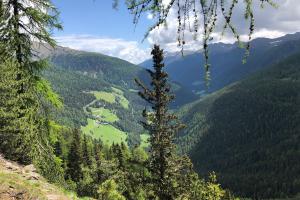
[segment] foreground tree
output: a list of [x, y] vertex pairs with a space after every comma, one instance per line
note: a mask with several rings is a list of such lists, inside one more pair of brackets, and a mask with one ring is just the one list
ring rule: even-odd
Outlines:
[[5, 52], [16, 58], [21, 65], [22, 70], [26, 70], [33, 73], [40, 69], [41, 63], [38, 65], [33, 65], [32, 58], [35, 54], [33, 47], [34, 44], [39, 43], [43, 46], [47, 44], [53, 47], [55, 46], [55, 41], [51, 38], [50, 31], [54, 28], [61, 29], [62, 27], [58, 21], [58, 12], [52, 4], [50, 0], [30, 0], [26, 1], [20, 0], [15, 0], [5, 1], [1, 0], [0, 6], [2, 7], [1, 12], [2, 21], [0, 29], [0, 33], [1, 43], [6, 44], [1, 48], [1, 52]]
[[[19, 89], [23, 84], [30, 85], [29, 77], [28, 73], [25, 73], [20, 70], [20, 65], [15, 59], [6, 59], [0, 63], [0, 111], [1, 120], [0, 123], [0, 150], [6, 157], [26, 164], [31, 162], [32, 151], [31, 150], [31, 145], [37, 145], [31, 141], [36, 139], [34, 132], [37, 131], [37, 122], [34, 115], [36, 104], [36, 99], [32, 90], [27, 90], [20, 94], [19, 93]], [[23, 75], [22, 81], [16, 79], [19, 74]], [[36, 122], [35, 126], [32, 126], [32, 122]], [[26, 106], [29, 104], [33, 106]]]
[[66, 175], [67, 173], [67, 178], [69, 178], [73, 181], [77, 183], [81, 180], [83, 176], [82, 171], [83, 157], [80, 132], [78, 129], [75, 129], [73, 133], [74, 134], [73, 136], [69, 154], [68, 155], [68, 159], [67, 170]]
[[181, 123], [179, 123], [176, 116], [168, 112], [168, 105], [174, 98], [174, 96], [170, 94], [170, 87], [167, 82], [168, 75], [163, 70], [164, 65], [163, 62], [163, 50], [160, 49], [159, 46], [155, 45], [151, 53], [153, 57], [154, 66], [154, 70], [148, 70], [151, 77], [151, 86], [147, 87], [145, 84], [138, 80], [136, 80], [137, 84], [143, 89], [139, 94], [142, 98], [148, 102], [152, 107], [151, 111], [144, 110], [142, 115], [146, 118], [142, 123], [145, 129], [148, 130], [151, 136], [150, 139], [149, 170], [151, 173], [151, 181], [155, 195], [162, 200], [169, 200], [179, 198], [190, 190], [187, 188], [189, 185], [187, 179], [192, 170], [192, 166], [188, 158], [184, 157], [178, 157], [176, 154], [176, 147], [173, 142], [176, 132], [180, 129], [184, 127]]
[[[16, 0], [0, 1], [0, 46], [1, 72], [6, 72], [11, 73], [10, 79], [5, 78], [1, 79], [1, 85], [10, 87], [14, 95], [7, 96], [3, 96], [3, 100], [11, 103], [2, 109], [14, 108], [8, 111], [15, 113], [10, 116], [10, 121], [6, 120], [2, 122], [1, 127], [6, 132], [0, 135], [2, 141], [1, 146], [1, 151], [10, 159], [18, 161], [25, 164], [32, 163], [39, 169], [42, 174], [51, 180], [56, 181], [59, 179], [56, 175], [62, 171], [56, 162], [52, 147], [49, 144], [49, 122], [45, 108], [51, 103], [58, 107], [62, 105], [57, 95], [52, 91], [49, 83], [45, 80], [41, 78], [40, 73], [47, 65], [46, 60], [36, 60], [36, 53], [33, 47], [37, 45], [47, 45], [54, 46], [55, 42], [50, 36], [50, 31], [54, 28], [61, 28], [57, 18], [58, 13], [49, 0], [30, 0], [26, 1]], [[1, 119], [5, 119], [5, 113], [1, 112]], [[4, 144], [12, 148], [5, 148]]]

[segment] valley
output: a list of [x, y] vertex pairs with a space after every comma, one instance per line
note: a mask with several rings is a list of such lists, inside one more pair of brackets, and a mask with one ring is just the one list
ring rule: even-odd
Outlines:
[[0, 199], [7, 200], [77, 200], [278, 200], [300, 200], [300, 30], [300, 8], [298, 0], [180, 0], [70, 1], [48, 0], [0, 0]]
[[[184, 154], [190, 155], [197, 171], [201, 174], [207, 175], [210, 171], [216, 171], [222, 184], [241, 196], [248, 196], [255, 193], [260, 196], [280, 196], [274, 188], [269, 188], [270, 193], [265, 193], [267, 182], [262, 183], [250, 172], [255, 169], [255, 175], [260, 170], [275, 165], [276, 159], [271, 157], [283, 148], [279, 141], [283, 139], [287, 142], [293, 137], [298, 138], [296, 133], [299, 128], [296, 120], [300, 118], [292, 109], [299, 110], [299, 100], [297, 96], [299, 87], [298, 54], [290, 56], [299, 49], [295, 45], [300, 41], [299, 34], [285, 36], [277, 40], [281, 42], [273, 46], [273, 40], [258, 39], [253, 41], [253, 52], [244, 67], [238, 56], [242, 56], [242, 50], [234, 50], [241, 53], [233, 54], [234, 45], [225, 47], [218, 44], [211, 46], [217, 61], [230, 64], [232, 68], [224, 68], [217, 79], [213, 79], [210, 88], [200, 94], [191, 94], [204, 88], [200, 85], [195, 83], [193, 78], [188, 81], [185, 76], [177, 77], [171, 75], [180, 73], [170, 71], [171, 80], [175, 79], [179, 86], [175, 93], [185, 99], [179, 102], [172, 107], [187, 126], [176, 139], [179, 151]], [[50, 74], [56, 72], [50, 70], [45, 74], [56, 88], [61, 84], [67, 84], [64, 89], [73, 90], [73, 86], [79, 88], [81, 98], [68, 96], [62, 91], [57, 91], [64, 99], [66, 106], [64, 116], [71, 110], [75, 110], [78, 114], [68, 118], [73, 124], [81, 129], [83, 133], [95, 139], [100, 139], [106, 146], [122, 142], [130, 146], [138, 145], [147, 149], [149, 135], [145, 133], [138, 122], [141, 118], [141, 111], [146, 105], [139, 100], [136, 86], [126, 76], [133, 77], [139, 77], [147, 82], [142, 68], [136, 67], [120, 81], [116, 78], [103, 78], [112, 75], [104, 72], [106, 66], [95, 63], [87, 68], [81, 67], [82, 59], [89, 63], [92, 55], [97, 57], [96, 54], [83, 53], [74, 65], [69, 62], [79, 53], [75, 51], [70, 55], [65, 56], [58, 54], [51, 58], [55, 70], [63, 70], [66, 74], [59, 79]], [[183, 58], [171, 59], [172, 62], [167, 62], [167, 70], [176, 70], [174, 62], [181, 66], [192, 66], [184, 62], [198, 63], [199, 54], [190, 54]], [[267, 177], [277, 170], [287, 170], [284, 168], [272, 169], [268, 173], [262, 170], [260, 177], [285, 184], [289, 181], [298, 180], [297, 176], [294, 180], [287, 179], [283, 182], [283, 178], [274, 180]], [[289, 159], [279, 159], [278, 162], [283, 162], [288, 167], [290, 160], [299, 156], [296, 151], [289, 153]], [[283, 193], [292, 196], [298, 194], [297, 183], [291, 183], [290, 188], [296, 188]], [[256, 185], [264, 192], [250, 190], [246, 185]], [[75, 86], [76, 82], [71, 82], [70, 76], [74, 77], [74, 81], [80, 77], [83, 82]], [[278, 58], [278, 50], [286, 48], [285, 54]], [[261, 52], [256, 52], [256, 49], [267, 51], [264, 58], [260, 58]], [[260, 149], [250, 149], [257, 146], [257, 142], [264, 147]], [[265, 147], [274, 143], [277, 140], [276, 148]], [[240, 163], [233, 173], [229, 168], [233, 169], [236, 163]], [[53, 115], [60, 115], [60, 120], [64, 117], [54, 111]], [[280, 135], [280, 130], [284, 131], [287, 135]], [[218, 68], [218, 64], [213, 62], [213, 67]], [[80, 124], [76, 121], [78, 117], [82, 120]], [[232, 57], [225, 57], [227, 51]], [[255, 155], [264, 155], [267, 157], [255, 157]], [[235, 73], [229, 76], [234, 67]], [[297, 144], [289, 144], [297, 148]], [[244, 181], [246, 184], [236, 184]], [[114, 64], [110, 67], [117, 69]], [[119, 77], [115, 73], [112, 77]], [[202, 65], [196, 64], [199, 69]], [[290, 174], [297, 173], [291, 170]], [[192, 82], [193, 86], [186, 84]], [[218, 56], [223, 56], [221, 61]], [[259, 63], [253, 62], [260, 59]], [[293, 121], [292, 125], [287, 121]], [[235, 141], [239, 141], [237, 147]], [[248, 161], [242, 158], [248, 157]], [[271, 106], [270, 101], [275, 103]], [[198, 79], [202, 77], [197, 74]], [[285, 175], [290, 176], [287, 171]], [[231, 60], [235, 60], [233, 65]], [[185, 87], [180, 87], [181, 83]], [[184, 95], [185, 91], [189, 95]], [[259, 113], [264, 110], [263, 114]]]

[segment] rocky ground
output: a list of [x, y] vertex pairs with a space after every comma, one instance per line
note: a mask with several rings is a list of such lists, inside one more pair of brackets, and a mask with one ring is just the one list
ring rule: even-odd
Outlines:
[[44, 178], [39, 175], [33, 165], [23, 166], [13, 162], [6, 160], [0, 153], [0, 200], [40, 200], [44, 199], [51, 200], [68, 200], [79, 199], [75, 195], [65, 194], [62, 190], [57, 187], [53, 185], [48, 183]]

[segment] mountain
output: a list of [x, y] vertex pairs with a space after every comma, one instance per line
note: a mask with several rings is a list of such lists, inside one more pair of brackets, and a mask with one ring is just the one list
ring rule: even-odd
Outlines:
[[[57, 110], [53, 109], [52, 118], [64, 126], [81, 128], [84, 133], [103, 140], [106, 143], [110, 144], [114, 142], [126, 142], [130, 145], [134, 145], [140, 143], [140, 135], [144, 132], [139, 122], [141, 118], [141, 112], [145, 106], [145, 102], [137, 95], [138, 89], [134, 81], [135, 78], [139, 78], [147, 83], [149, 82], [149, 76], [145, 69], [120, 59], [97, 53], [93, 53], [75, 50], [63, 47], [58, 47], [54, 49], [46, 46], [35, 44], [37, 55], [42, 58], [50, 58], [51, 67], [44, 72], [44, 77], [49, 80], [55, 90], [62, 98], [65, 105], [62, 110]], [[177, 84], [173, 82], [174, 93], [179, 97], [172, 105], [174, 108], [197, 99], [197, 96]]]
[[[168, 65], [181, 59], [182, 59], [182, 55], [181, 52], [171, 52], [165, 51], [164, 54], [164, 62], [167, 67]], [[146, 69], [151, 69], [153, 68], [153, 64], [152, 59], [148, 59], [150, 60], [146, 60], [139, 64], [138, 65]], [[184, 51], [184, 55], [186, 55], [184, 56], [193, 54], [196, 52], [190, 51]]]
[[[186, 88], [195, 93], [202, 93], [206, 92], [210, 93], [218, 90], [234, 82], [242, 79], [255, 72], [270, 66], [270, 64], [275, 63], [288, 56], [300, 51], [300, 33], [291, 34], [278, 38], [274, 39], [258, 38], [251, 41], [251, 47], [250, 54], [245, 65], [242, 61], [245, 54], [245, 49], [241, 49], [237, 44], [227, 44], [221, 43], [211, 44], [209, 48], [209, 62], [211, 65], [211, 78], [209, 90], [206, 89], [206, 84], [204, 80], [205, 74], [203, 66], [204, 66], [204, 61], [202, 52], [194, 53], [189, 52], [184, 57], [176, 56], [166, 56], [166, 70], [169, 74], [171, 79]], [[140, 64], [142, 66], [147, 68], [147, 67], [151, 66], [151, 59]]]
[[181, 151], [189, 153], [196, 169], [200, 174], [205, 175], [212, 171], [216, 172], [223, 187], [230, 189], [237, 195], [241, 197], [251, 197], [255, 199], [289, 197], [300, 193], [300, 76], [300, 52], [275, 64], [271, 65], [242, 81], [236, 82], [191, 104], [184, 106], [180, 111], [181, 118], [189, 127], [179, 135], [178, 143]]
[[134, 145], [140, 143], [140, 135], [143, 131], [142, 127], [138, 123], [144, 103], [139, 98], [136, 90], [137, 88], [134, 82], [134, 78], [146, 75], [145, 71], [139, 67], [128, 62], [120, 59], [100, 54], [73, 50], [68, 48], [60, 47], [50, 50], [46, 47], [39, 47], [38, 51], [40, 56], [50, 58], [51, 67], [44, 72], [44, 77], [49, 80], [55, 91], [62, 97], [64, 104], [64, 108], [60, 110], [53, 109], [52, 118], [64, 126], [81, 128], [82, 132], [98, 139], [102, 139], [104, 143], [121, 142], [126, 142], [130, 145]]

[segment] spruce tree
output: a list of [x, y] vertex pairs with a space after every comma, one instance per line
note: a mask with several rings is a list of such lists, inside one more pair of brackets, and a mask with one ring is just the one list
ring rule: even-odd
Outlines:
[[29, 0], [25, 1], [21, 0], [10, 0], [8, 1], [1, 1], [2, 7], [2, 14], [3, 18], [7, 20], [1, 24], [0, 30], [0, 34], [1, 42], [6, 43], [5, 47], [1, 51], [9, 52], [11, 56], [16, 58], [18, 62], [22, 65], [19, 67], [23, 70], [29, 70], [32, 74], [35, 70], [39, 70], [40, 65], [32, 65], [32, 58], [35, 54], [33, 47], [34, 42], [40, 43], [40, 45], [44, 45], [48, 44], [54, 48], [55, 42], [51, 37], [50, 31], [54, 28], [61, 29], [62, 27], [58, 20], [58, 13], [57, 9], [53, 6], [50, 0]]
[[150, 111], [144, 110], [143, 115], [146, 119], [141, 123], [150, 134], [149, 170], [152, 176], [151, 181], [153, 185], [153, 189], [157, 197], [161, 200], [170, 200], [178, 198], [181, 194], [179, 194], [181, 188], [185, 188], [185, 186], [179, 183], [183, 181], [185, 173], [189, 173], [192, 168], [188, 159], [184, 162], [179, 162], [180, 158], [176, 155], [176, 148], [173, 142], [175, 134], [178, 130], [184, 127], [178, 120], [176, 116], [168, 112], [168, 104], [174, 99], [174, 95], [170, 94], [170, 86], [167, 79], [168, 77], [167, 73], [163, 70], [164, 66], [163, 61], [163, 51], [155, 44], [151, 53], [153, 57], [154, 67], [153, 65], [154, 70], [148, 70], [151, 77], [151, 83], [149, 88], [139, 80], [136, 80], [137, 84], [143, 89], [139, 93], [140, 96], [150, 104], [152, 108]]
[[67, 178], [69, 178], [73, 180], [74, 182], [78, 183], [82, 178], [82, 163], [83, 165], [82, 150], [80, 133], [81, 132], [77, 129], [75, 129], [73, 134], [74, 134], [70, 149], [70, 151], [68, 156], [67, 173]]
[[[59, 178], [53, 179], [54, 174], [60, 173], [61, 169], [55, 171], [57, 167], [53, 151], [48, 141], [49, 135], [49, 125], [46, 113], [47, 111], [42, 109], [42, 105], [46, 100], [54, 104], [58, 105], [57, 96], [52, 90], [48, 82], [41, 78], [40, 73], [47, 63], [45, 60], [37, 60], [35, 51], [33, 48], [34, 44], [55, 46], [55, 41], [51, 38], [50, 31], [54, 28], [62, 28], [57, 19], [58, 13], [49, 0], [30, 0], [26, 1], [20, 0], [11, 0], [7, 1], [0, 1], [0, 53], [1, 61], [6, 60], [13, 60], [14, 64], [17, 68], [11, 68], [14, 72], [14, 76], [11, 77], [15, 83], [10, 85], [12, 90], [17, 92], [11, 97], [10, 102], [15, 114], [10, 120], [19, 123], [10, 123], [6, 120], [2, 127], [10, 130], [5, 132], [6, 136], [10, 135], [10, 140], [4, 139], [6, 144], [10, 143], [11, 149], [8, 155], [7, 150], [3, 145], [2, 153], [6, 154], [9, 158], [26, 164], [30, 163], [34, 163], [35, 165], [43, 175], [52, 180], [56, 180]], [[5, 85], [7, 80], [2, 79], [1, 85]], [[1, 112], [1, 119], [5, 117]], [[7, 65], [8, 67], [13, 65]]]
[[83, 142], [82, 146], [83, 145], [82, 149], [83, 153], [83, 161], [85, 166], [91, 167], [92, 163], [91, 156], [88, 146], [87, 136], [84, 134], [83, 138]]
[[[30, 84], [28, 73], [22, 72], [19, 67], [20, 65], [17, 61], [12, 58], [8, 58], [0, 63], [0, 102], [0, 151], [8, 158], [26, 164], [30, 164], [32, 155], [31, 145], [37, 145], [31, 142], [37, 139], [33, 133], [37, 131], [36, 126], [31, 123], [31, 122], [36, 120], [34, 115], [36, 104], [35, 94], [31, 90], [27, 90], [20, 94], [19, 93], [19, 89], [22, 84]], [[22, 81], [16, 79], [19, 74], [22, 74]], [[28, 104], [34, 105], [26, 108], [28, 109], [23, 109]]]

